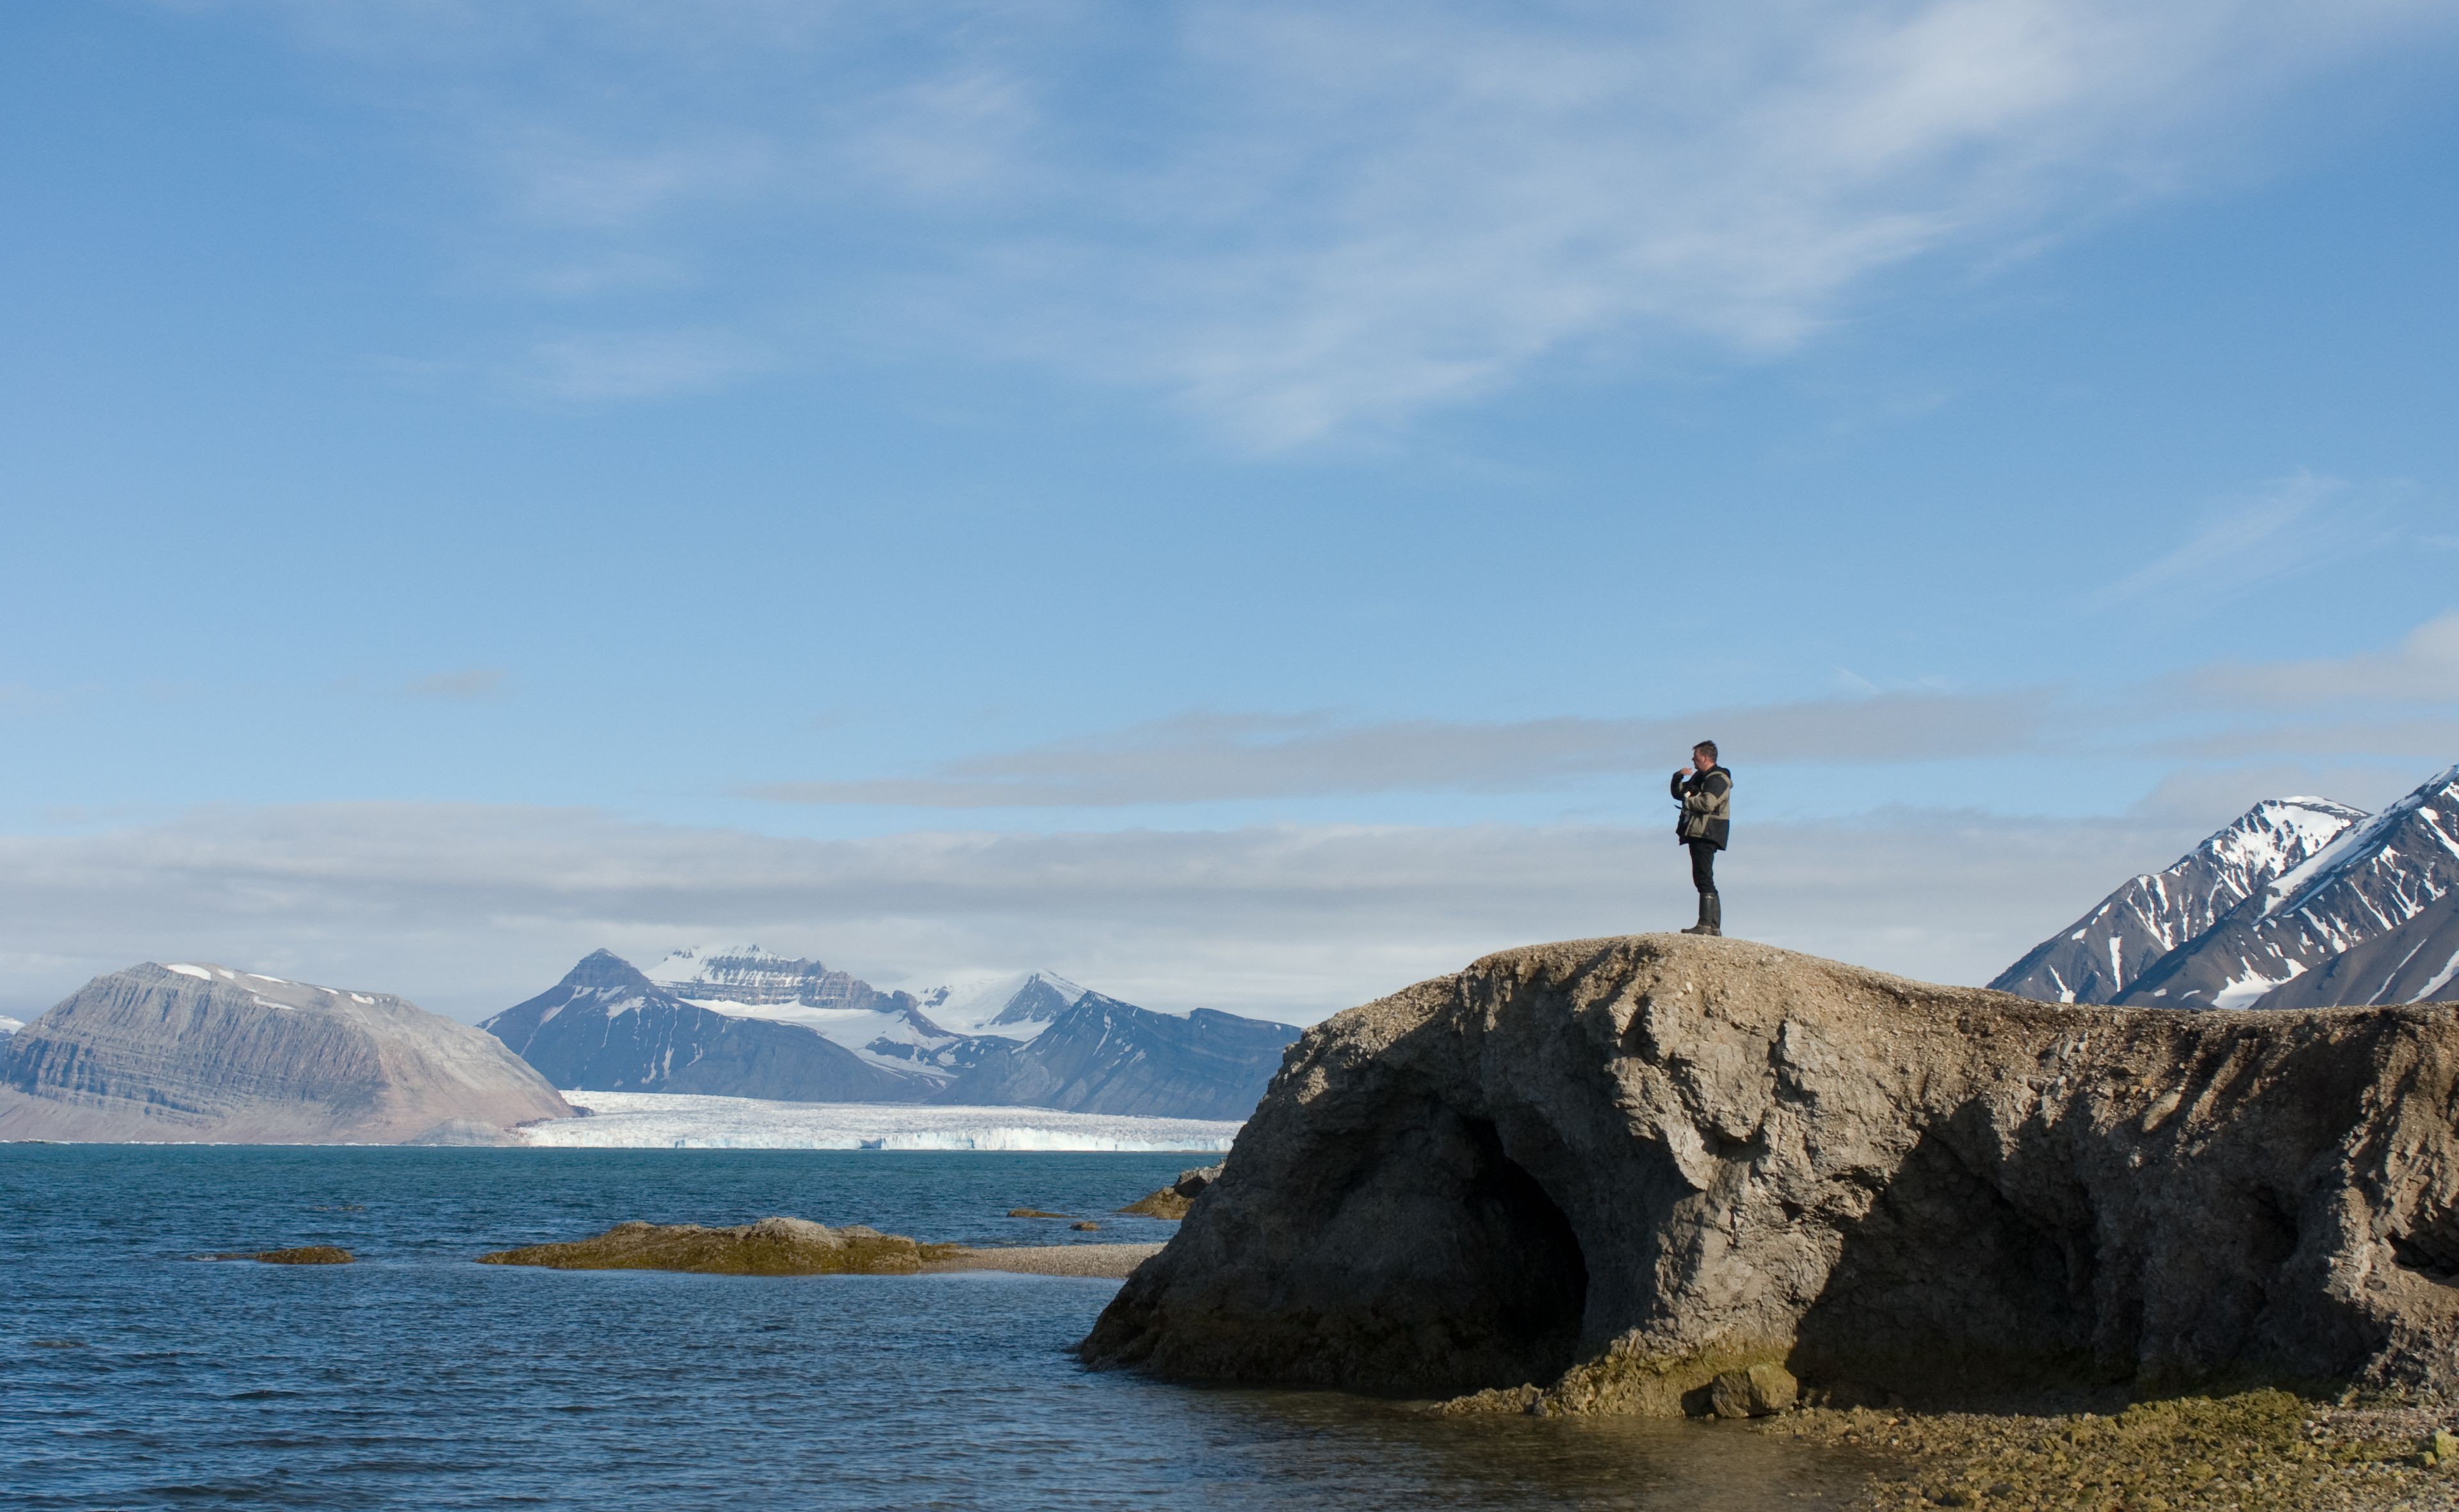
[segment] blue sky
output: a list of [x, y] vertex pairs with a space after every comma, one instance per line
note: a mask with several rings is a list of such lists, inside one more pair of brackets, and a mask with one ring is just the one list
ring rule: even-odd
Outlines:
[[394, 992], [473, 1018], [542, 988], [582, 951], [750, 937], [902, 985], [966, 969], [1043, 964], [1137, 1000], [1311, 1018], [1508, 943], [1685, 921], [1660, 785], [1696, 731], [1718, 737], [1741, 781], [1727, 907], [1737, 933], [1941, 979], [1972, 980], [2261, 795], [2312, 790], [2372, 806], [2459, 758], [2459, 447], [2449, 353], [2459, 349], [2459, 6], [1992, 4], [1474, 6], [782, 5], [123, 2], [0, 18], [0, 1013], [29, 1010], [129, 959], [201, 957]]

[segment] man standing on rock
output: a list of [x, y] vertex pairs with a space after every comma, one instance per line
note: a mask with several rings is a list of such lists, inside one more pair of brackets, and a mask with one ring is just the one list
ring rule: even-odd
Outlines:
[[1717, 764], [1717, 747], [1712, 740], [1694, 746], [1691, 766], [1672, 773], [1671, 797], [1683, 807], [1677, 825], [1677, 839], [1689, 849], [1694, 884], [1699, 896], [1698, 922], [1681, 933], [1704, 935], [1721, 935], [1721, 906], [1713, 875], [1714, 854], [1728, 846], [1732, 774]]

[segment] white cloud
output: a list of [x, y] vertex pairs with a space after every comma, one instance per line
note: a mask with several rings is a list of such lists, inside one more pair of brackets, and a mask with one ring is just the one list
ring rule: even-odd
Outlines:
[[[1265, 827], [1225, 831], [997, 835], [934, 832], [828, 842], [629, 823], [590, 812], [532, 808], [389, 804], [209, 809], [168, 823], [78, 836], [0, 836], [0, 1011], [29, 1018], [92, 975], [143, 959], [210, 958], [328, 985], [382, 988], [471, 1019], [544, 990], [586, 951], [604, 945], [639, 959], [683, 942], [746, 937], [844, 966], [885, 985], [927, 985], [935, 974], [976, 967], [1049, 966], [1131, 1000], [1310, 1019], [1516, 943], [1688, 923], [1688, 870], [1666, 830], [1607, 827], [1406, 829]], [[1859, 826], [1747, 826], [1721, 870], [1735, 933], [1939, 980], [1983, 980], [2133, 870], [2165, 863], [2201, 832], [2171, 822], [2049, 826], [1929, 813]]]
[[2347, 63], [2440, 39], [2453, 13], [2437, 0], [1883, 0], [1878, 4], [1605, 6], [1573, 0], [1499, 10], [1459, 3], [1159, 7], [1094, 0], [988, 7], [963, 0], [879, 10], [735, 0], [673, 10], [586, 2], [504, 8], [404, 0], [335, 8], [283, 1], [263, 9], [458, 139], [548, 266], [698, 265], [742, 330], [825, 300], [872, 316], [877, 340], [933, 340], [1160, 390], [1257, 446], [1287, 446], [1477, 397], [1576, 350], [1781, 352], [1834, 321], [1873, 278], [1941, 251], [1989, 260], [2133, 201], [2183, 189], [2247, 150], [2249, 121], [2299, 86]]
[[2414, 628], [2394, 646], [2340, 658], [2322, 658], [2264, 663], [2221, 663], [2200, 669], [2185, 681], [2186, 691], [2208, 701], [2260, 707], [2324, 706], [2356, 703], [2443, 704], [2459, 699], [2459, 610], [2450, 610]]
[[2404, 538], [2399, 512], [2408, 491], [2395, 486], [2355, 487], [2343, 480], [2301, 471], [2211, 513], [2185, 541], [2112, 586], [2100, 596], [2104, 602], [2169, 595], [2196, 609], [2216, 606], [2279, 584], [2283, 579], [2388, 548]]
[[1674, 718], [1558, 718], [1478, 724], [1431, 720], [1345, 724], [1323, 716], [1191, 715], [1144, 724], [1107, 736], [960, 759], [917, 777], [777, 783], [753, 789], [753, 795], [784, 802], [957, 808], [1116, 806], [1410, 791], [1509, 791], [1541, 788], [1589, 774], [1669, 771], [1684, 763], [1694, 741], [1714, 738], [1729, 762], [1844, 764], [1963, 759], [2032, 749], [2056, 716], [2047, 698], [2028, 692], [1967, 695], [1898, 692], [1858, 698], [1713, 710]]

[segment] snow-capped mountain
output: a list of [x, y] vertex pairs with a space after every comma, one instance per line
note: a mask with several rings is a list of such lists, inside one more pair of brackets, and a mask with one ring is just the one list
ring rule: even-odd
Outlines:
[[2279, 799], [2257, 808], [2164, 872], [2133, 880], [2076, 924], [2028, 954], [1990, 985], [2040, 999], [2196, 1008], [2280, 1008], [2399, 1003], [2459, 997], [2459, 767], [2454, 766], [2373, 817], [2317, 799]]
[[2389, 1003], [2432, 999], [2448, 993], [2459, 971], [2459, 766], [2440, 773], [2381, 813], [2359, 823], [2140, 976], [2120, 1001], [2140, 1005], [2274, 1008]]
[[481, 1024], [560, 1088], [731, 1095], [805, 1102], [917, 1101], [935, 1084], [882, 1068], [806, 1025], [727, 1015], [686, 1000], [607, 951], [586, 956], [557, 985]]
[[916, 995], [919, 1007], [935, 1022], [954, 1031], [1019, 1040], [1030, 1040], [1085, 996], [1086, 989], [1052, 973], [1039, 972], [965, 977]]
[[2147, 972], [2275, 881], [2313, 857], [2365, 816], [2364, 811], [2319, 798], [2290, 797], [2261, 802], [2162, 872], [2135, 876], [2058, 934], [2039, 945], [1989, 984], [1993, 988], [2046, 1001], [2096, 1003], [2115, 1001]]
[[954, 1033], [925, 1014], [911, 994], [883, 992], [845, 972], [831, 971], [816, 960], [783, 957], [751, 945], [677, 949], [642, 975], [685, 1001], [730, 1018], [796, 1026], [820, 1036], [898, 1080], [940, 1084], [972, 1063], [978, 1052], [965, 1033]]
[[1157, 1013], [1092, 992], [1082, 992], [1030, 1041], [993, 1041], [993, 1047], [934, 1101], [975, 1105], [1030, 1105], [1093, 1113], [1241, 1121], [1252, 1111], [1287, 1048], [1301, 1032], [1292, 1026], [1199, 1008], [1182, 1017]]
[[1259, 1098], [1296, 1028], [1207, 1010], [1177, 1017], [1121, 1002], [1046, 972], [962, 977], [920, 994], [887, 992], [814, 960], [784, 957], [749, 945], [678, 949], [643, 974], [605, 951], [592, 955], [554, 989], [485, 1023], [561, 1086], [578, 1089], [705, 1093], [805, 1102], [933, 1102], [1191, 1118], [1242, 1119]]

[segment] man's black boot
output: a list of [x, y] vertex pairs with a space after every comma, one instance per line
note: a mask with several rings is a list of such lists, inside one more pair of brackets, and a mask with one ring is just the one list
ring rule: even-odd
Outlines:
[[1687, 934], [1705, 935], [1715, 935], [1720, 934], [1718, 915], [1719, 899], [1715, 893], [1702, 892], [1699, 896], [1698, 921], [1694, 925], [1679, 932]]

